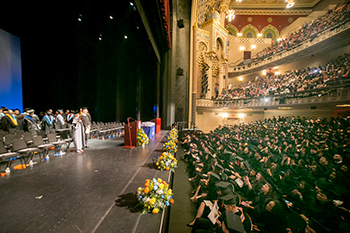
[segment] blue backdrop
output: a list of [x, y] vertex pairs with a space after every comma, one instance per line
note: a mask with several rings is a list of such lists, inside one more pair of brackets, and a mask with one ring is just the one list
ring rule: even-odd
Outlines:
[[[21, 56], [20, 39], [17, 37], [1, 29], [0, 30], [0, 106], [4, 106], [13, 109], [17, 108], [21, 110], [23, 109], [22, 84], [22, 79]], [[35, 85], [35, 80], [32, 84]]]

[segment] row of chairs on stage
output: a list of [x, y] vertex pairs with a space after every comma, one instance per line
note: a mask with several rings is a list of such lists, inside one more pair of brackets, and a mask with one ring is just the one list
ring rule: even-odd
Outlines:
[[115, 137], [119, 137], [124, 134], [124, 129], [125, 123], [110, 122], [106, 123], [100, 122], [93, 122], [92, 125], [90, 133], [91, 132], [90, 138], [99, 138], [103, 140], [108, 138]]
[[[10, 171], [13, 161], [19, 159], [23, 168], [29, 163], [31, 165], [34, 155], [39, 155], [40, 162], [44, 159], [48, 159], [49, 151], [54, 150], [54, 155], [65, 153], [61, 151], [62, 146], [66, 146], [66, 151], [68, 151], [72, 140], [70, 129], [66, 128], [64, 129], [57, 129], [53, 132], [46, 135], [44, 131], [38, 132], [38, 135], [33, 136], [31, 132], [26, 132], [22, 130], [10, 129], [9, 132], [5, 131], [0, 131], [0, 162], [7, 162], [5, 171]], [[106, 123], [100, 122], [93, 122], [90, 132], [90, 138], [104, 139], [118, 137], [124, 134], [124, 129], [125, 123], [110, 122]]]
[[73, 139], [70, 137], [69, 130], [61, 130], [57, 133], [52, 133], [32, 136], [31, 132], [25, 132], [22, 130], [12, 130], [9, 132], [0, 132], [0, 162], [7, 162], [6, 166], [5, 171], [9, 172], [11, 167], [14, 160], [19, 159], [23, 169], [27, 164], [32, 164], [33, 159], [34, 155], [38, 155], [40, 162], [44, 159], [48, 159], [49, 151], [53, 150], [55, 153], [55, 155], [64, 154], [61, 150], [62, 146], [66, 146], [66, 150], [68, 150]]

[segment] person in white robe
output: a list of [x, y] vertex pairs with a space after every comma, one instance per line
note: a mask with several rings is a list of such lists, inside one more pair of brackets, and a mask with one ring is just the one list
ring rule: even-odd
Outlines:
[[72, 122], [73, 140], [76, 148], [76, 152], [78, 153], [82, 153], [83, 151], [83, 147], [85, 139], [85, 132], [84, 128], [80, 115], [79, 111], [76, 111]]

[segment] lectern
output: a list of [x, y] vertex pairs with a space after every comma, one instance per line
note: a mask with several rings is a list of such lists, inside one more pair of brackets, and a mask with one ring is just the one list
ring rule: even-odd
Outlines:
[[125, 124], [124, 129], [124, 147], [122, 148], [128, 149], [132, 149], [137, 146], [138, 146], [137, 139], [138, 131], [141, 127], [141, 121], [132, 121], [131, 123], [129, 117], [127, 120], [127, 124]]

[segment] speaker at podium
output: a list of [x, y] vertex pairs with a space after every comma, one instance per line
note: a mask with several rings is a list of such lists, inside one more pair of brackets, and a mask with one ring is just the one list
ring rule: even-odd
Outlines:
[[141, 121], [131, 121], [129, 120], [133, 118], [129, 118], [127, 119], [128, 123], [124, 125], [124, 147], [122, 148], [128, 149], [132, 149], [137, 146], [138, 146], [137, 140], [138, 130], [141, 129]]

